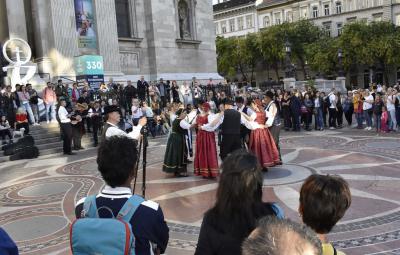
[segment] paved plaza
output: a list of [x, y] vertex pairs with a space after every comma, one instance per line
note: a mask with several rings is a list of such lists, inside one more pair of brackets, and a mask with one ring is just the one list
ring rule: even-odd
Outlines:
[[[377, 136], [372, 132], [343, 129], [334, 131], [299, 133], [283, 132], [281, 143], [284, 165], [270, 169], [264, 176], [264, 200], [269, 201], [276, 201], [284, 208], [286, 216], [296, 221], [300, 220], [297, 212], [300, 186], [304, 179], [312, 173], [339, 174], [350, 183], [353, 201], [349, 210], [330, 236], [336, 247], [351, 255], [378, 254], [400, 254], [400, 198], [399, 194], [400, 178], [400, 137], [396, 135]], [[69, 254], [69, 225], [74, 219], [74, 203], [83, 197], [98, 192], [103, 185], [95, 163], [96, 150], [93, 148], [68, 157], [59, 154], [46, 156], [35, 159], [0, 163], [0, 223], [18, 244], [21, 254]], [[175, 255], [193, 254], [197, 241], [199, 230], [204, 212], [213, 205], [217, 184], [216, 180], [207, 180], [191, 175], [187, 178], [176, 178], [167, 175], [161, 171], [164, 151], [167, 137], [150, 140], [148, 151], [147, 180], [147, 189], [146, 198], [154, 200], [161, 204], [170, 228], [170, 238], [167, 253]], [[141, 181], [135, 192], [140, 193]]]

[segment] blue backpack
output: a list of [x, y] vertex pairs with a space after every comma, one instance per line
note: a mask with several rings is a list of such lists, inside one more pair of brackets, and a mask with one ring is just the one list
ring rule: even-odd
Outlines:
[[[137, 209], [144, 200], [141, 196], [134, 195], [129, 198], [119, 212], [116, 218], [99, 218], [98, 211], [96, 204], [96, 195], [86, 197], [84, 204], [84, 218], [75, 220], [71, 226], [70, 231], [70, 244], [72, 253], [75, 255], [91, 254], [102, 255], [114, 254], [135, 255], [135, 240], [130, 223], [129, 222]], [[101, 209], [107, 209], [111, 211], [109, 208], [103, 207]]]

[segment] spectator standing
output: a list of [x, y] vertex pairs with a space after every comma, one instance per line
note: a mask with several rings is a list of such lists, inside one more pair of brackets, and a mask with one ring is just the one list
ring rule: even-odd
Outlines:
[[[47, 123], [56, 121], [55, 105], [57, 100], [57, 97], [53, 87], [51, 83], [49, 81], [47, 84], [47, 87], [43, 89], [42, 95], [44, 104], [45, 104], [46, 114], [46, 119]], [[49, 113], [51, 117], [50, 119], [49, 117]]]
[[33, 89], [31, 84], [27, 84], [26, 88], [30, 96], [29, 104], [30, 104], [34, 116], [35, 124], [36, 125], [40, 125], [40, 115], [38, 106], [39, 100], [38, 101], [39, 97], [37, 91], [34, 89]]
[[292, 116], [293, 130], [294, 131], [300, 131], [300, 111], [301, 107], [300, 94], [298, 91], [295, 91], [293, 95], [291, 96], [290, 101], [290, 108]]
[[366, 130], [372, 130], [372, 120], [374, 97], [370, 94], [368, 90], [365, 90], [364, 95], [363, 104], [363, 108], [364, 116], [366, 120], [367, 126], [365, 129]]
[[373, 112], [375, 116], [376, 130], [378, 132], [382, 131], [381, 130], [381, 122], [382, 112], [382, 108], [384, 105], [384, 103], [382, 99], [380, 94], [379, 93], [376, 95], [375, 102], [373, 108]]
[[354, 110], [356, 117], [357, 125], [357, 129], [362, 129], [363, 127], [363, 102], [361, 93], [358, 91], [354, 91], [353, 104]]
[[98, 132], [99, 132], [102, 120], [102, 112], [99, 101], [95, 101], [93, 107], [90, 108], [88, 112], [88, 115], [91, 119], [92, 126], [93, 128], [93, 132], [94, 146], [97, 147], [98, 143]]
[[343, 102], [343, 111], [347, 122], [349, 127], [353, 126], [352, 125], [353, 116], [354, 110], [353, 97], [353, 93], [350, 91], [349, 91], [346, 96]]
[[78, 88], [78, 84], [77, 83], [73, 83], [73, 89], [72, 87], [71, 97], [72, 107], [74, 107], [78, 101], [78, 100], [81, 96], [81, 94]]
[[328, 107], [329, 115], [329, 128], [332, 130], [336, 128], [337, 110], [337, 97], [335, 94], [335, 90], [333, 87], [328, 95], [326, 101], [328, 102], [329, 108]]
[[315, 116], [316, 130], [324, 131], [323, 116], [323, 97], [322, 99], [321, 94], [318, 90], [314, 99], [314, 114]]
[[167, 99], [166, 101], [167, 97], [166, 98], [167, 91], [167, 87], [163, 80], [163, 78], [160, 78], [160, 81], [157, 86], [159, 92], [161, 103], [161, 108], [164, 108], [166, 105]]
[[132, 117], [132, 110], [131, 112], [132, 104], [132, 100], [135, 98], [137, 98], [137, 89], [132, 85], [132, 81], [130, 80], [127, 81], [127, 85], [124, 89], [124, 91], [123, 93], [125, 97], [125, 101], [127, 105], [125, 106], [130, 116], [131, 115]]
[[149, 84], [144, 80], [144, 76], [141, 76], [140, 80], [138, 80], [137, 85], [138, 96], [141, 101], [145, 101], [147, 98], [149, 90]]
[[35, 121], [35, 120], [29, 101], [30, 103], [30, 97], [29, 93], [24, 85], [21, 85], [20, 87], [20, 91], [17, 92], [21, 107], [23, 107], [27, 113], [28, 113], [30, 122], [34, 124], [34, 125], [38, 125]]
[[390, 130], [393, 131], [397, 131], [396, 109], [395, 104], [397, 91], [395, 89], [389, 88], [388, 90], [386, 104], [387, 110], [390, 116], [389, 127]]

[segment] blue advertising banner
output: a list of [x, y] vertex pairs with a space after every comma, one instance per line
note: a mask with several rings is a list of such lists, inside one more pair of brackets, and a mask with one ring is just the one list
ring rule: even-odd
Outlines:
[[93, 8], [93, 0], [74, 0], [75, 16], [77, 33], [78, 37], [78, 48], [82, 48], [97, 49], [97, 44], [95, 26], [95, 20]]

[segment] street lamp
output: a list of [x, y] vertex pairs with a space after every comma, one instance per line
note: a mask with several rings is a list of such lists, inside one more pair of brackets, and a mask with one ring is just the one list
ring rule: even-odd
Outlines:
[[338, 63], [339, 67], [338, 74], [339, 77], [344, 77], [345, 74], [344, 73], [342, 59], [343, 61], [343, 52], [341, 48], [339, 48], [338, 51]]
[[286, 61], [285, 66], [286, 64], [285, 77], [288, 78], [292, 78], [293, 74], [292, 73], [293, 67], [291, 61], [291, 46], [290, 42], [286, 40], [285, 45]]

